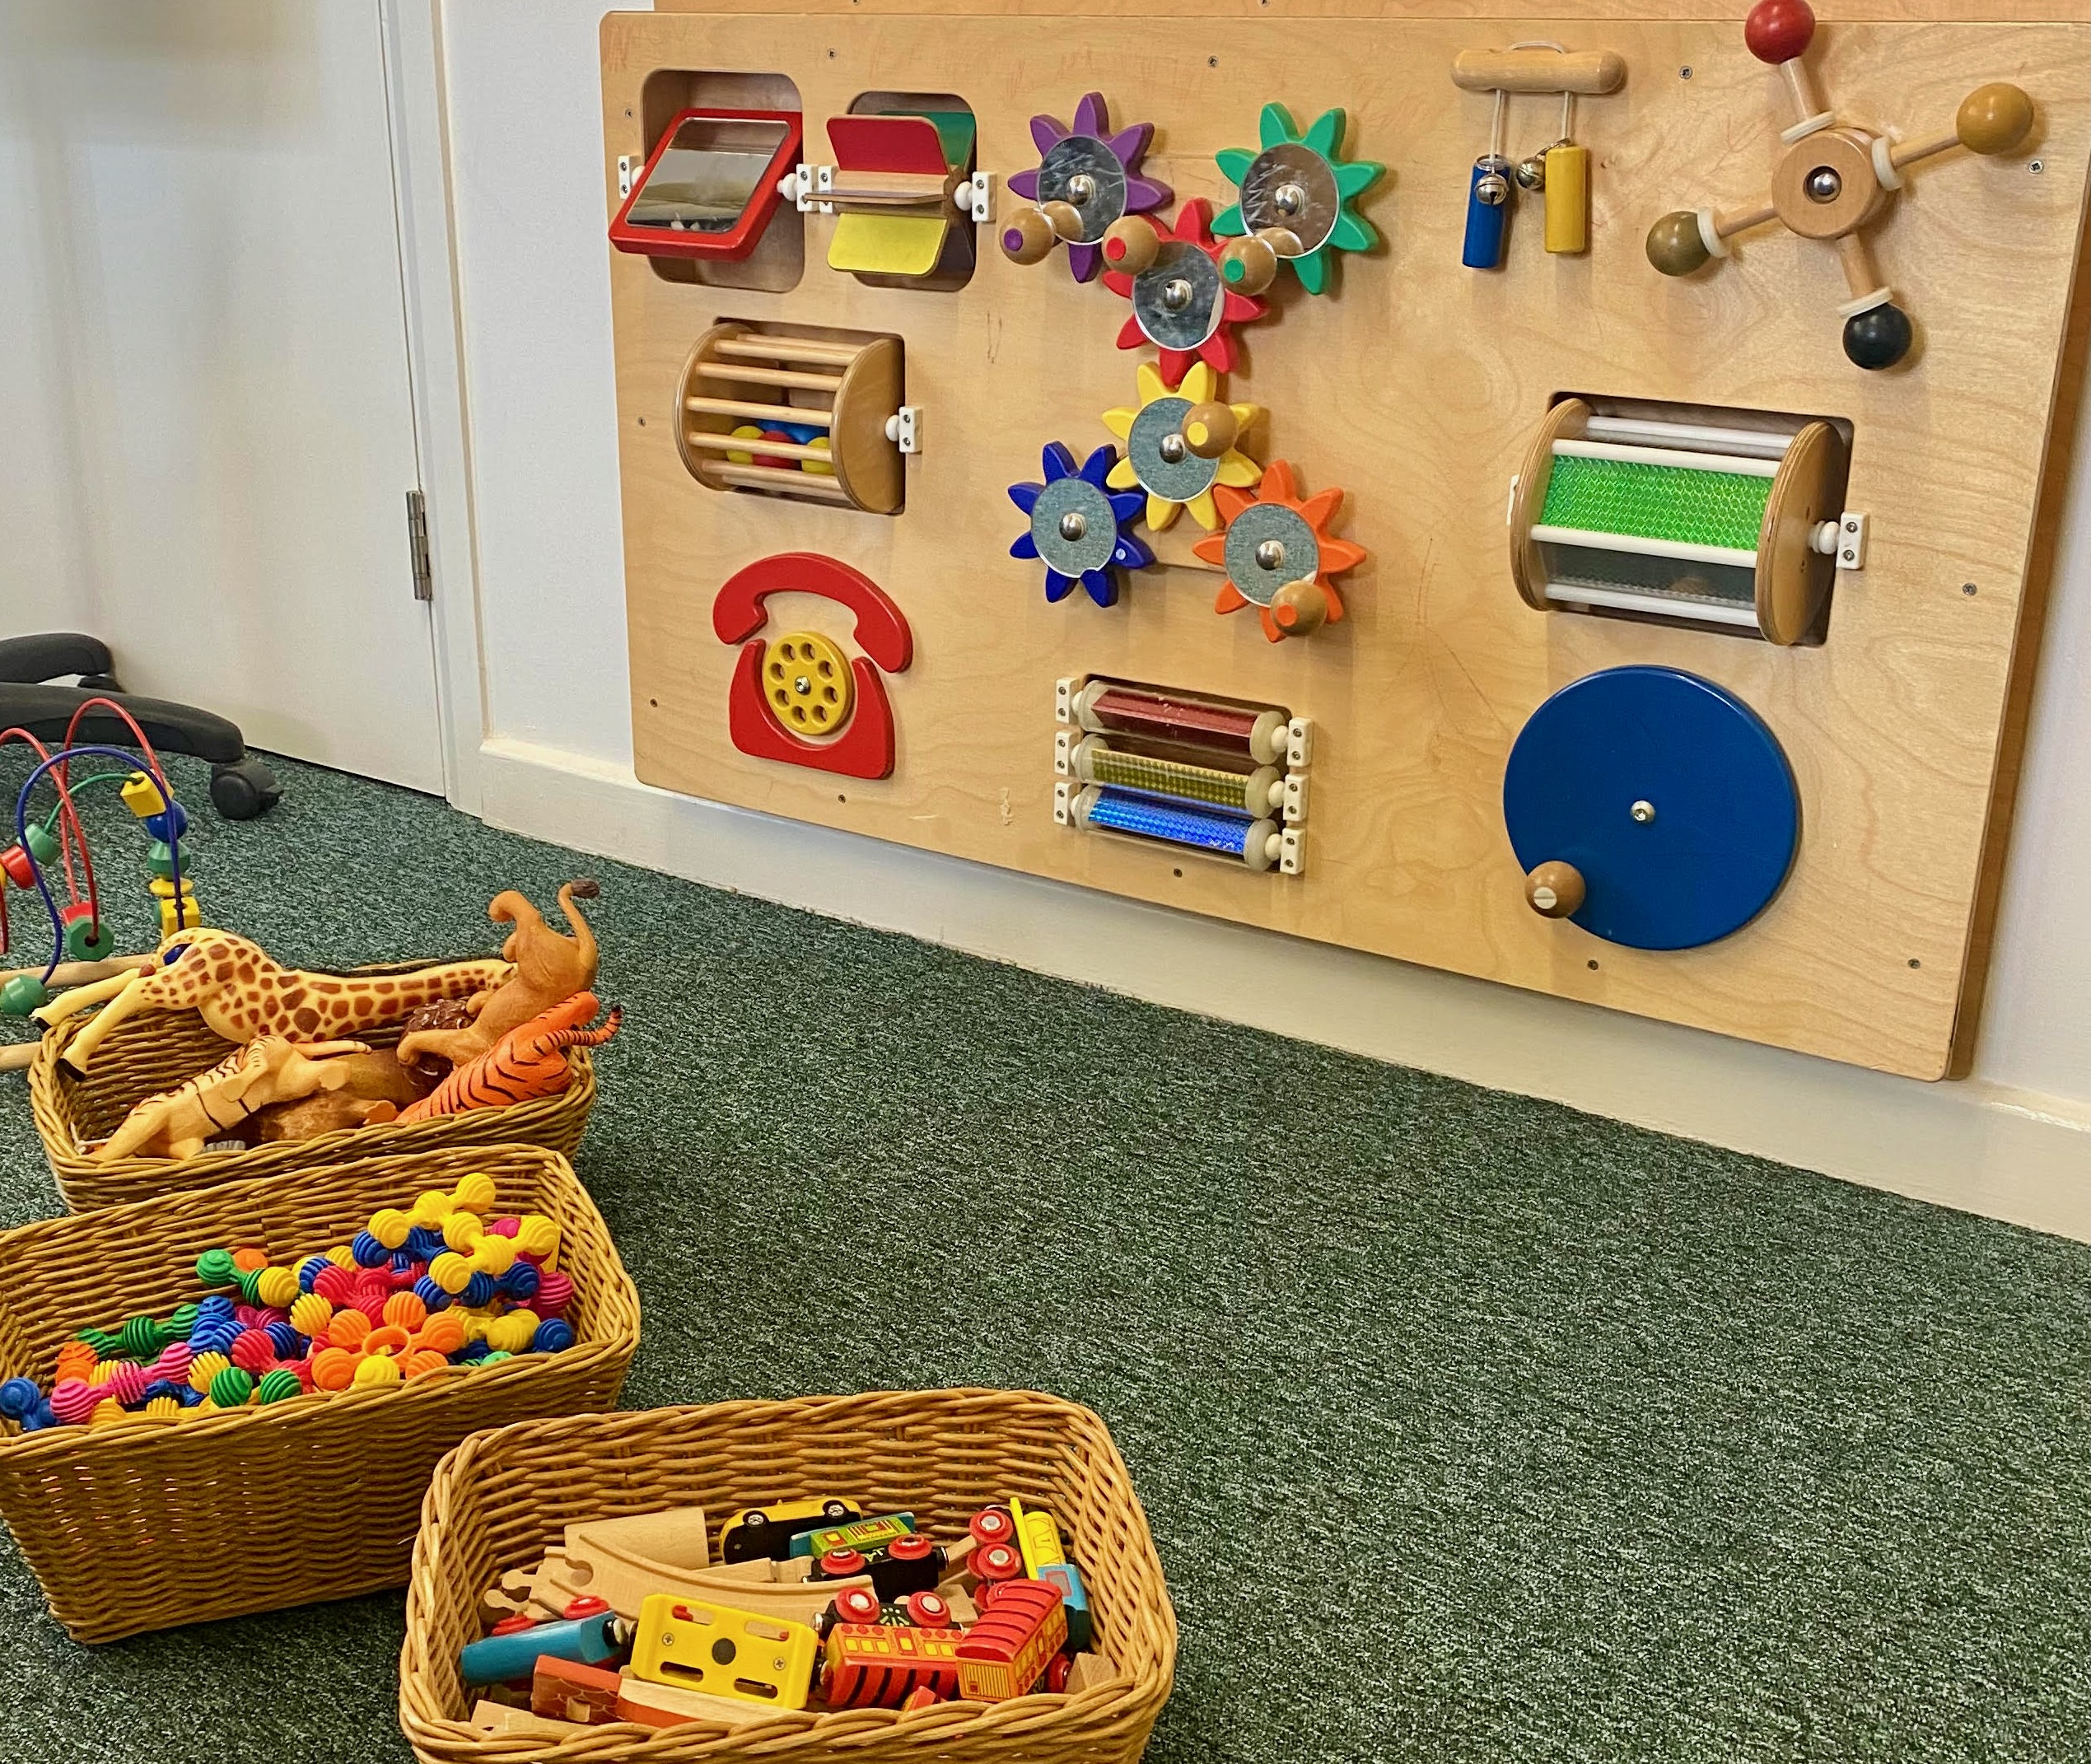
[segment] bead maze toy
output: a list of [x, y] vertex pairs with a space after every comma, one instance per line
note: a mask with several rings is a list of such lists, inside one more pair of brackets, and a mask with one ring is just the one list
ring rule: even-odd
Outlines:
[[2025, 141], [2035, 124], [2033, 101], [2021, 87], [2002, 81], [1981, 85], [1961, 100], [1952, 130], [1911, 141], [1844, 121], [1822, 100], [1804, 58], [1816, 34], [1815, 16], [1805, 0], [1757, 0], [1744, 26], [1749, 54], [1780, 71], [1795, 120], [1780, 133], [1784, 149], [1774, 164], [1770, 194], [1748, 207], [1718, 213], [1711, 208], [1678, 211], [1659, 218], [1648, 234], [1647, 254], [1653, 266], [1666, 276], [1687, 276], [1714, 259], [1728, 258], [1733, 236], [1776, 220], [1794, 235], [1835, 244], [1851, 297], [1838, 308], [1845, 353], [1855, 366], [1872, 371], [1893, 367], [1907, 355], [1915, 338], [1911, 322], [1878, 271], [1865, 231], [1905, 184], [1907, 168], [1958, 147], [1991, 158], [2013, 152]]
[[[2046, 554], [2036, 520], [2051, 440], [2072, 418], [2062, 361], [2091, 144], [2091, 92], [2060, 74], [2091, 54], [2091, 29], [2056, 0], [1991, 11], [1944, 0], [1920, 21], [1825, 0], [1800, 67], [1793, 26], [1748, 32], [1672, 0], [1636, 14], [1561, 0], [1492, 36], [1471, 18], [1217, 4], [1061, 18], [938, 0], [912, 13], [828, 0], [781, 35], [753, 0], [668, 0], [602, 26], [605, 222], [622, 204], [617, 166], [646, 162], [679, 110], [738, 103], [822, 122], [875, 107], [966, 110], [979, 166], [1012, 177], [969, 281], [826, 273], [820, 262], [852, 213], [782, 204], [744, 280], [606, 247], [616, 338], [634, 759], [644, 782], [689, 796], [1889, 1071], [1934, 1078], [1959, 1068], [1976, 1027]], [[1753, 911], [1709, 915], [1687, 947], [1605, 934], [1616, 861], [1663, 873], [1671, 833], [1701, 823], [1738, 763], [1727, 744], [1685, 751], [1662, 792], [1616, 802], [1602, 753], [1556, 754], [1598, 833], [1588, 862], [1525, 847], [1503, 785], [1520, 736], [1589, 743], [1595, 721], [1538, 714], [1563, 689], [1625, 667], [1655, 667], [1718, 688], [1771, 735], [1792, 781], [1802, 833], [1785, 859], [1774, 819], [1754, 822]], [[1683, 279], [1653, 273], [1642, 240], [1689, 187], [1720, 222], [1753, 213], [1766, 166], [1842, 140], [1879, 182], [1936, 180], [1857, 223], [1928, 339], [1887, 373], [1856, 373], [1818, 310], [1851, 293], [1837, 258], [1763, 235], [1718, 234], [1733, 255]], [[1055, 772], [1039, 764], [1039, 698], [1058, 679], [1108, 681], [1313, 723], [1313, 770], [1064, 722]], [[810, 460], [786, 426], [850, 401], [824, 390], [680, 371], [716, 325], [767, 342], [841, 352], [889, 338], [905, 369]], [[863, 636], [907, 625], [911, 670], [898, 679], [852, 627], [773, 595], [775, 625], [705, 632], [719, 586], [768, 559], [813, 553], [859, 572], [892, 603]], [[1484, 273], [1462, 264], [1476, 151], [1486, 145], [1532, 237], [1504, 236]], [[2000, 149], [1954, 170], [1944, 142], [1893, 137], [1888, 119], [1940, 118], [2000, 77], [2027, 100], [1982, 100], [1952, 144]], [[889, 492], [853, 500], [827, 475], [846, 426], [884, 447]], [[863, 721], [862, 669], [885, 684], [862, 748], [818, 728], [827, 686], [847, 672]], [[1029, 521], [1109, 441], [1076, 543]], [[1583, 871], [1585, 906], [1537, 912], [1528, 872], [1555, 861]], [[1837, 94], [1826, 124], [1782, 142], [1799, 79]], [[936, 419], [914, 453], [883, 436], [903, 406]], [[843, 363], [712, 355], [713, 362], [837, 376]], [[662, 411], [685, 391], [765, 411]], [[1311, 821], [1286, 819], [1285, 790], [1313, 776]], [[752, 30], [769, 44], [766, 72], [743, 72]], [[1045, 441], [1064, 444], [1074, 472], [1041, 472]], [[707, 432], [695, 482], [678, 429]], [[808, 629], [825, 642], [777, 654], [777, 634]], [[1040, 490], [1013, 520], [1008, 486]]]
[[1127, 217], [1160, 208], [1171, 198], [1169, 187], [1141, 175], [1141, 163], [1152, 136], [1152, 124], [1142, 123], [1110, 133], [1104, 95], [1092, 91], [1076, 104], [1072, 128], [1046, 114], [1033, 116], [1029, 129], [1042, 156], [1038, 168], [1012, 173], [1006, 182], [1010, 193], [1034, 206], [1012, 208], [1001, 221], [1001, 243], [1006, 257], [1022, 265], [1041, 262], [1057, 245], [1066, 245], [1068, 268], [1077, 283], [1092, 280], [1101, 266], [1103, 242], [1111, 228]]
[[[127, 958], [100, 973], [90, 971], [114, 958], [115, 933], [105, 921], [93, 860], [74, 796], [94, 785], [112, 784], [149, 840], [147, 889], [161, 938], [201, 924], [201, 910], [181, 844], [188, 820], [147, 739], [128, 712], [110, 699], [96, 698], [85, 700], [72, 715], [65, 743], [54, 753], [26, 728], [0, 730], [0, 748], [17, 740], [32, 749], [38, 760], [16, 799], [13, 843], [0, 852], [0, 956], [7, 954], [12, 943], [7, 898], [9, 889], [36, 893], [51, 925], [53, 955], [42, 969], [12, 972], [0, 987], [0, 1015], [27, 1016], [51, 1003], [53, 986], [119, 982], [137, 964]], [[72, 733], [91, 712], [118, 717], [131, 730], [146, 765], [121, 749], [96, 744], [74, 745]], [[47, 783], [56, 798], [53, 808], [40, 820], [30, 814], [39, 785]], [[124, 769], [71, 777], [73, 764], [114, 761]], [[66, 898], [60, 901], [52, 878], [54, 865]]]

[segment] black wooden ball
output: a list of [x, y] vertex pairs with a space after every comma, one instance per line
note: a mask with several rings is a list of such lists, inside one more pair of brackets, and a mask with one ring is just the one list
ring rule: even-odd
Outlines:
[[1883, 303], [1854, 315], [1845, 322], [1842, 345], [1849, 360], [1863, 369], [1877, 370], [1892, 366], [1902, 359], [1913, 343], [1913, 329], [1907, 314], [1893, 303]]

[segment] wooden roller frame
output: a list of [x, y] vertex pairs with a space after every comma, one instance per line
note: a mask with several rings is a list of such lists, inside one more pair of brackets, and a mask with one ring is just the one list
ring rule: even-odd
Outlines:
[[[1755, 608], [1758, 632], [1771, 643], [1790, 646], [1804, 641], [1813, 628], [1835, 577], [1832, 560], [1813, 548], [1812, 538], [1819, 523], [1840, 517], [1831, 492], [1843, 475], [1846, 444], [1832, 425], [1818, 420], [1804, 424], [1787, 444], [1771, 485], [1755, 551]], [[1552, 406], [1534, 435], [1513, 492], [1510, 519], [1510, 572], [1519, 595], [1528, 605], [1542, 611], [1557, 610], [1561, 603], [1546, 594], [1549, 576], [1543, 540], [1533, 536], [1549, 488], [1557, 442], [1584, 438], [1594, 412], [1585, 400], [1568, 397]], [[1673, 614], [1655, 614], [1692, 622], [1692, 603], [1680, 600]]]
[[[727, 321], [706, 330], [690, 351], [677, 383], [675, 432], [683, 463], [692, 476], [712, 489], [758, 489], [883, 514], [898, 513], [904, 499], [903, 460], [885, 426], [903, 404], [903, 348], [898, 338], [882, 336], [860, 343], [768, 334]], [[786, 423], [825, 429], [831, 444], [826, 450], [805, 444], [736, 437], [730, 432], [737, 426]], [[729, 452], [828, 462], [833, 475], [729, 460]]]

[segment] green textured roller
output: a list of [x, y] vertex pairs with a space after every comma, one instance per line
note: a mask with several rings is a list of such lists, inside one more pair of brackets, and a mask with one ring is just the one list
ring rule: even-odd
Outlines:
[[1751, 552], [1757, 548], [1772, 481], [1770, 478], [1701, 469], [1564, 455], [1554, 457], [1539, 525]]
[[1094, 751], [1089, 759], [1095, 782], [1193, 800], [1239, 812], [1246, 810], [1244, 776], [1221, 770], [1114, 750]]

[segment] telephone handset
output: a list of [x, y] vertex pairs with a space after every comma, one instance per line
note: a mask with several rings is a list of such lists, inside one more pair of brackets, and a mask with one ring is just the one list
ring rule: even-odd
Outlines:
[[[743, 645], [732, 676], [728, 706], [730, 736], [735, 749], [749, 755], [870, 780], [890, 776], [894, 765], [894, 721], [880, 673], [903, 673], [912, 660], [912, 633], [898, 605], [868, 576], [838, 560], [818, 553], [791, 552], [758, 560], [735, 573], [720, 588], [712, 611], [715, 632], [721, 643]], [[854, 614], [852, 637], [866, 655], [850, 657], [834, 640], [817, 631], [791, 631], [768, 645], [761, 636], [768, 596], [783, 592], [806, 593], [833, 600]]]

